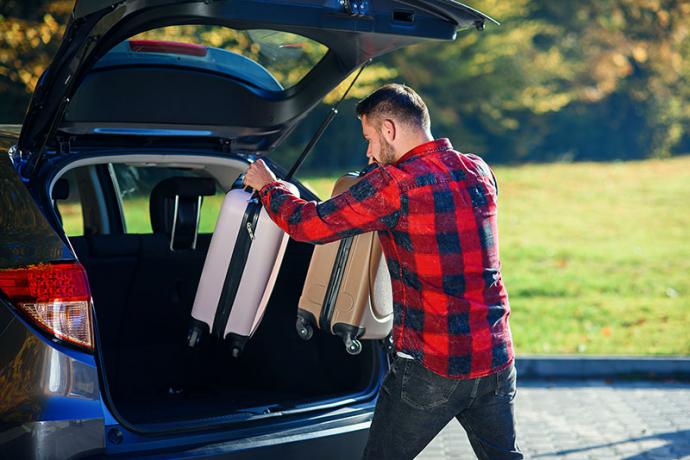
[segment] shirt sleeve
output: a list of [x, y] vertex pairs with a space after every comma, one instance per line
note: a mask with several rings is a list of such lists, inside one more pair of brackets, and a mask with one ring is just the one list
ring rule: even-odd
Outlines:
[[478, 166], [479, 170], [481, 171], [482, 175], [492, 178], [492, 183], [495, 191], [495, 195], [498, 196], [499, 189], [497, 181], [495, 175], [493, 171], [489, 166], [482, 158], [477, 155], [473, 154], [467, 154], [467, 156], [471, 158]]
[[272, 220], [295, 240], [320, 244], [326, 243], [358, 234], [392, 228], [397, 224], [400, 207], [400, 191], [396, 181], [384, 167], [379, 167], [368, 173], [347, 191], [324, 202], [307, 201], [296, 196], [280, 181], [274, 181], [267, 184], [260, 190], [259, 197]]

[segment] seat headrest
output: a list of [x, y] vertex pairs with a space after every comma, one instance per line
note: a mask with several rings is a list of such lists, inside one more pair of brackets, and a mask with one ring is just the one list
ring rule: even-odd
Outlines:
[[69, 196], [69, 184], [68, 180], [64, 178], [59, 178], [55, 183], [52, 189], [51, 195], [53, 200], [66, 200]]
[[185, 249], [194, 248], [197, 234], [197, 226], [202, 196], [212, 196], [215, 192], [215, 181], [211, 178], [177, 177], [171, 177], [160, 182], [153, 188], [150, 198], [150, 214], [153, 233], [164, 234], [171, 238], [171, 249]]
[[163, 195], [172, 196], [177, 195], [187, 197], [210, 196], [215, 194], [215, 181], [211, 178], [189, 177], [170, 177], [159, 182], [152, 191], [152, 195], [157, 192]]

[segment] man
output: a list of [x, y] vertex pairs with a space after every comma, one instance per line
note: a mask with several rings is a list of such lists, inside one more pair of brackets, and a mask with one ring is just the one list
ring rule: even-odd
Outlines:
[[271, 218], [295, 240], [324, 243], [365, 232], [378, 231], [393, 283], [395, 359], [383, 382], [364, 455], [368, 459], [414, 459], [451, 419], [456, 418], [464, 427], [478, 459], [523, 458], [517, 446], [514, 426], [513, 403], [516, 387], [512, 340], [508, 322], [510, 312], [507, 294], [501, 278], [498, 248], [496, 182], [490, 169], [479, 156], [456, 153], [448, 139], [432, 138], [428, 109], [418, 94], [404, 85], [392, 84], [383, 86], [358, 104], [357, 111], [368, 146], [367, 157], [379, 165], [348, 191], [321, 203], [308, 202], [292, 195], [260, 160], [250, 166], [244, 182], [256, 190]]

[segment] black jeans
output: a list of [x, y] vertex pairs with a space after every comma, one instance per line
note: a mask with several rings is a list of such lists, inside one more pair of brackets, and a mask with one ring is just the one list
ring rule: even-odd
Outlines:
[[382, 385], [370, 430], [368, 442], [364, 452], [364, 459], [378, 460], [389, 459], [401, 460], [414, 459], [452, 418], [456, 418], [466, 431], [475, 453], [479, 459], [523, 459], [516, 442], [513, 402], [516, 392], [516, 374], [514, 364], [494, 375], [473, 379], [449, 379], [428, 370], [417, 360], [396, 357]]

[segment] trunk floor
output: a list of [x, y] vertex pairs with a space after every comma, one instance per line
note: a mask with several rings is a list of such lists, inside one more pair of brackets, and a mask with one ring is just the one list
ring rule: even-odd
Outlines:
[[243, 388], [237, 388], [195, 389], [191, 388], [179, 394], [170, 394], [163, 392], [145, 397], [137, 396], [114, 398], [117, 409], [130, 423], [151, 423], [190, 420], [228, 415], [240, 409], [273, 404], [283, 404], [308, 399], [304, 394], [263, 390], [255, 390]]

